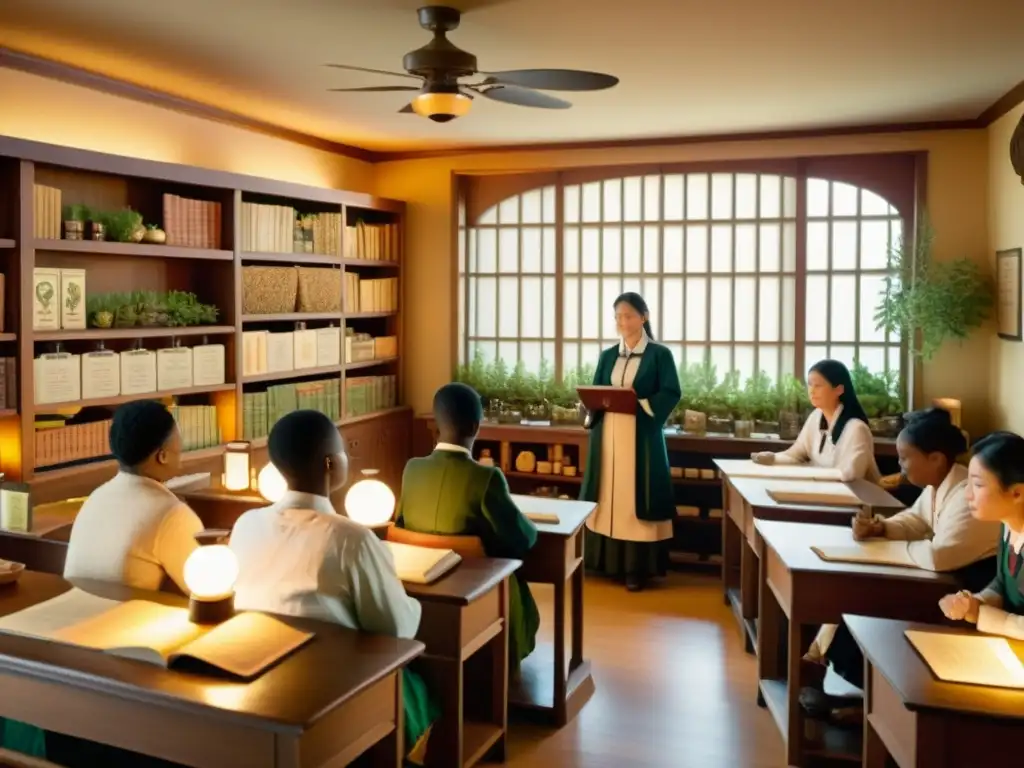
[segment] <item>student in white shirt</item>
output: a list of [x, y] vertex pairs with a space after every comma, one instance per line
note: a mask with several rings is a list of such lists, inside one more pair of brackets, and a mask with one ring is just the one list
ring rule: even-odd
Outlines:
[[[906, 542], [906, 552], [919, 568], [939, 572], [956, 572], [961, 582], [970, 589], [979, 589], [990, 581], [995, 571], [995, 556], [999, 533], [999, 523], [974, 519], [967, 501], [968, 469], [956, 461], [967, 449], [967, 442], [962, 431], [952, 424], [948, 412], [938, 408], [908, 415], [906, 425], [897, 438], [897, 450], [902, 471], [908, 481], [924, 489], [912, 507], [890, 518], [853, 519], [854, 539], [884, 538]], [[838, 676], [857, 688], [863, 688], [864, 657], [844, 624], [823, 627], [804, 660], [824, 666], [829, 665]], [[802, 691], [801, 703], [811, 714], [822, 716], [833, 714], [836, 702], [813, 688]]]
[[858, 399], [847, 367], [840, 361], [825, 359], [810, 368], [807, 379], [809, 399], [814, 409], [791, 447], [781, 452], [757, 452], [750, 457], [756, 462], [763, 464], [796, 464], [809, 463], [815, 466], [838, 468], [843, 482], [862, 478], [875, 482], [881, 477], [874, 457], [873, 437], [869, 429], [867, 417]]
[[1024, 438], [1012, 433], [1002, 432], [988, 436], [977, 444], [970, 464], [967, 497], [973, 515], [979, 520], [1001, 522], [1002, 531], [998, 544], [996, 577], [979, 593], [966, 590], [944, 597], [938, 604], [946, 618], [977, 624], [978, 631], [1024, 641], [1024, 489]]
[[[270, 459], [284, 477], [290, 489], [277, 504], [244, 513], [234, 525], [230, 545], [240, 564], [234, 599], [236, 607], [333, 622], [350, 628], [412, 639], [418, 630], [422, 606], [407, 594], [397, 576], [391, 553], [372, 531], [336, 513], [329, 495], [346, 483], [348, 463], [343, 440], [333, 422], [319, 411], [301, 410], [286, 415], [275, 424], [267, 441]], [[406, 669], [403, 673], [404, 720], [408, 759], [416, 764], [423, 760], [430, 728], [440, 712], [429, 697], [421, 677]]]
[[163, 484], [180, 473], [182, 442], [173, 417], [162, 403], [150, 399], [125, 403], [115, 412], [110, 430], [110, 450], [119, 463], [119, 473], [91, 493], [76, 516], [70, 538], [64, 571], [65, 579], [92, 579], [121, 583], [138, 589], [157, 590], [169, 580], [187, 595], [183, 574], [185, 561], [197, 545], [194, 536], [204, 528], [196, 513]]

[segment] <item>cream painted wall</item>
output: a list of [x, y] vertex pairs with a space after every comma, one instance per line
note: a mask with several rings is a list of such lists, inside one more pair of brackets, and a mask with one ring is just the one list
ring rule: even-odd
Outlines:
[[251, 131], [10, 69], [0, 68], [0, 135], [153, 160], [184, 164], [322, 187], [371, 192], [373, 187], [373, 166], [368, 163]]
[[[970, 256], [988, 264], [986, 205], [987, 193], [987, 137], [984, 129], [739, 143], [713, 143], [621, 149], [496, 153], [383, 163], [376, 166], [377, 194], [407, 200], [406, 307], [404, 320], [407, 381], [406, 398], [419, 411], [429, 410], [434, 389], [449, 380], [453, 365], [449, 344], [452, 332], [453, 272], [456, 267], [451, 258], [451, 182], [453, 172], [529, 170], [595, 165], [676, 162], [924, 150], [929, 151], [928, 200], [936, 237], [936, 259]], [[965, 425], [971, 432], [986, 429], [989, 422], [988, 403], [989, 387], [983, 372], [988, 370], [991, 332], [980, 332], [962, 346], [952, 346], [941, 351], [923, 370], [924, 397], [951, 396], [963, 400]], [[976, 377], [964, 373], [978, 370]]]
[[[1024, 185], [1013, 169], [1009, 159], [1009, 141], [1016, 126], [1024, 114], [1024, 103], [988, 127], [988, 158], [989, 208], [988, 225], [990, 258], [994, 269], [995, 251], [1024, 247]], [[1021, 383], [1024, 372], [1024, 343], [1008, 341], [993, 337], [992, 343], [990, 396], [996, 424], [1019, 433], [1024, 432], [1024, 399], [1022, 395]]]

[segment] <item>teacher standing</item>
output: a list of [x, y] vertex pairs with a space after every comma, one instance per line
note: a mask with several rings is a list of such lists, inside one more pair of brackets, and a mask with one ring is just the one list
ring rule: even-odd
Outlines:
[[639, 294], [630, 291], [619, 296], [613, 304], [620, 343], [601, 353], [592, 384], [633, 389], [638, 399], [633, 415], [600, 411], [589, 413], [586, 425], [590, 430], [587, 464], [580, 499], [599, 503], [596, 513], [588, 520], [585, 553], [586, 568], [623, 580], [630, 591], [640, 591], [651, 577], [665, 575], [668, 561], [668, 541], [672, 538], [675, 502], [663, 427], [682, 395], [674, 358], [668, 348], [653, 341], [647, 304]]

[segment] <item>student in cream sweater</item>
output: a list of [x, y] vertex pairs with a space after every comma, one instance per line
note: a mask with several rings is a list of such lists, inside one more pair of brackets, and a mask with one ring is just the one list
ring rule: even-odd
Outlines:
[[762, 464], [805, 464], [839, 469], [841, 481], [845, 482], [862, 478], [875, 482], [881, 477], [874, 458], [873, 437], [869, 429], [867, 417], [857, 397], [848, 368], [840, 361], [825, 359], [810, 368], [807, 379], [808, 395], [814, 410], [791, 447], [781, 452], [761, 452], [751, 455], [754, 462]]
[[[896, 442], [902, 470], [908, 481], [924, 489], [912, 507], [888, 519], [853, 519], [853, 534], [856, 539], [884, 538], [904, 542], [907, 554], [922, 569], [940, 572], [956, 572], [963, 584], [976, 589], [989, 582], [995, 570], [995, 556], [999, 534], [999, 522], [974, 519], [968, 504], [968, 469], [955, 461], [967, 448], [962, 431], [952, 424], [948, 412], [938, 409], [931, 409], [910, 415]], [[806, 661], [825, 666], [830, 664], [834, 672], [858, 689], [863, 687], [863, 655], [843, 624], [824, 626], [805, 657]], [[813, 688], [802, 692], [801, 703], [812, 715], [825, 716], [843, 708]]]

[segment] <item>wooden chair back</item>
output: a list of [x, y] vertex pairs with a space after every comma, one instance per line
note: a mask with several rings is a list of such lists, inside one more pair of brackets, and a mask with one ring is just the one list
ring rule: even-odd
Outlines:
[[477, 536], [465, 535], [441, 535], [416, 532], [401, 528], [395, 525], [390, 525], [387, 531], [387, 540], [398, 543], [430, 548], [452, 550], [465, 559], [470, 558], [482, 558], [486, 556], [481, 539]]

